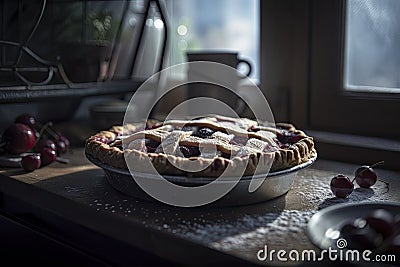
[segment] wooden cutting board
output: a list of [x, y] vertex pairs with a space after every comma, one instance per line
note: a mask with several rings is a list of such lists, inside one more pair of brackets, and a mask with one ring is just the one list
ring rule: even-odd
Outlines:
[[32, 172], [27, 172], [22, 169], [19, 165], [18, 157], [14, 157], [10, 160], [6, 161], [4, 156], [0, 158], [0, 163], [2, 163], [2, 167], [0, 167], [0, 174], [20, 181], [28, 184], [32, 184], [49, 179], [63, 175], [76, 173], [77, 176], [84, 174], [82, 171], [99, 168], [91, 163], [87, 160], [82, 149], [72, 149], [65, 154], [61, 156], [70, 162], [66, 164], [58, 162], [54, 162], [48, 165], [36, 170]]

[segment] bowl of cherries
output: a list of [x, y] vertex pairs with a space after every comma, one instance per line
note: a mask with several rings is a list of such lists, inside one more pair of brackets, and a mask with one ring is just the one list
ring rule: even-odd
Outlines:
[[14, 123], [7, 127], [2, 134], [0, 144], [0, 151], [2, 154], [0, 158], [0, 165], [8, 167], [21, 167], [26, 171], [33, 171], [42, 167], [50, 164], [55, 161], [58, 161], [62, 163], [68, 163], [67, 159], [61, 157], [62, 154], [66, 153], [70, 146], [70, 142], [69, 139], [59, 132], [54, 130], [51, 121], [43, 124], [37, 121], [35, 117], [29, 114], [22, 114], [16, 118]]
[[347, 250], [357, 250], [362, 251], [369, 250], [376, 254], [400, 254], [400, 203], [392, 202], [377, 201], [375, 202], [347, 203], [338, 204], [324, 209], [317, 213], [309, 220], [307, 228], [308, 235], [313, 243], [322, 249], [337, 248]]

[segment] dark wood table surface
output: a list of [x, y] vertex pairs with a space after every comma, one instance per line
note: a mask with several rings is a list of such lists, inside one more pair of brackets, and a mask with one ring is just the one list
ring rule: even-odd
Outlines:
[[[299, 171], [292, 188], [288, 193], [273, 200], [253, 205], [233, 207], [215, 207], [179, 208], [129, 197], [117, 191], [109, 185], [102, 170], [89, 162], [81, 149], [74, 149], [64, 156], [70, 160], [70, 164], [62, 164], [57, 162], [33, 172], [27, 173], [17, 168], [4, 168], [0, 170], [1, 211], [7, 216], [33, 228], [40, 233], [98, 260], [103, 265], [125, 265], [146, 264], [148, 258], [155, 257], [157, 264], [218, 264], [227, 263], [244, 265], [249, 264], [273, 265], [277, 263], [259, 261], [255, 254], [267, 244], [269, 249], [299, 250], [312, 249], [319, 250], [311, 242], [307, 235], [306, 229], [308, 220], [320, 210], [335, 204], [365, 201], [400, 201], [400, 173], [377, 168], [380, 179], [389, 183], [389, 187], [380, 180], [370, 189], [355, 189], [348, 199], [336, 199], [330, 191], [329, 183], [331, 178], [339, 172], [353, 177], [356, 165], [318, 159], [312, 166]], [[303, 263], [297, 262], [284, 264], [297, 265]], [[137, 255], [142, 255], [145, 259], [139, 259]]]

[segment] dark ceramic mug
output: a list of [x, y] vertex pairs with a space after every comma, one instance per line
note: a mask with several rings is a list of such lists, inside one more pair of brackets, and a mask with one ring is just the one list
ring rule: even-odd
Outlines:
[[224, 64], [233, 68], [238, 68], [239, 64], [243, 64], [247, 65], [248, 69], [246, 74], [241, 75], [241, 78], [249, 77], [252, 72], [252, 66], [250, 62], [246, 60], [238, 57], [238, 52], [232, 51], [210, 51], [207, 50], [203, 51], [190, 51], [186, 52], [188, 62], [201, 61], [207, 61], [219, 63]]
[[[189, 64], [188, 71], [188, 79], [191, 81], [201, 79], [205, 79], [211, 83], [189, 83], [187, 93], [188, 98], [205, 97], [213, 98], [223, 102], [232, 108], [237, 114], [241, 115], [245, 108], [245, 104], [237, 94], [239, 81], [249, 76], [253, 70], [250, 62], [244, 59], [238, 57], [238, 52], [232, 51], [212, 51], [205, 50], [201, 51], [191, 51], [187, 52], [188, 62], [199, 62], [203, 61], [208, 62], [214, 62], [230, 66], [227, 68], [222, 68], [219, 66], [195, 64]], [[236, 70], [239, 64], [245, 64], [248, 66], [248, 70], [246, 74], [243, 74]], [[218, 83], [225, 85], [226, 86], [219, 86]], [[231, 90], [226, 89], [228, 86]]]

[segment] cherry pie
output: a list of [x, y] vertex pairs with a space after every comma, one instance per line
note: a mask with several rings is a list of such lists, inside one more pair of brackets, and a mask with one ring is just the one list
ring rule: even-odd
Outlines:
[[[102, 131], [88, 138], [86, 142], [86, 154], [106, 164], [116, 168], [127, 169], [126, 161], [131, 161], [138, 167], [145, 160], [149, 160], [160, 174], [180, 175], [198, 177], [219, 177], [228, 167], [232, 170], [242, 168], [242, 175], [251, 175], [257, 172], [282, 170], [295, 166], [307, 161], [316, 155], [313, 139], [290, 124], [284, 123], [278, 123], [274, 125], [267, 123], [257, 123], [256, 121], [244, 118], [233, 118], [215, 115], [191, 120], [170, 120], [162, 122], [152, 120], [147, 122], [144, 130], [143, 124], [130, 124], [123, 126], [115, 126], [107, 131]], [[193, 172], [185, 171], [184, 167], [189, 164], [199, 171]]]

